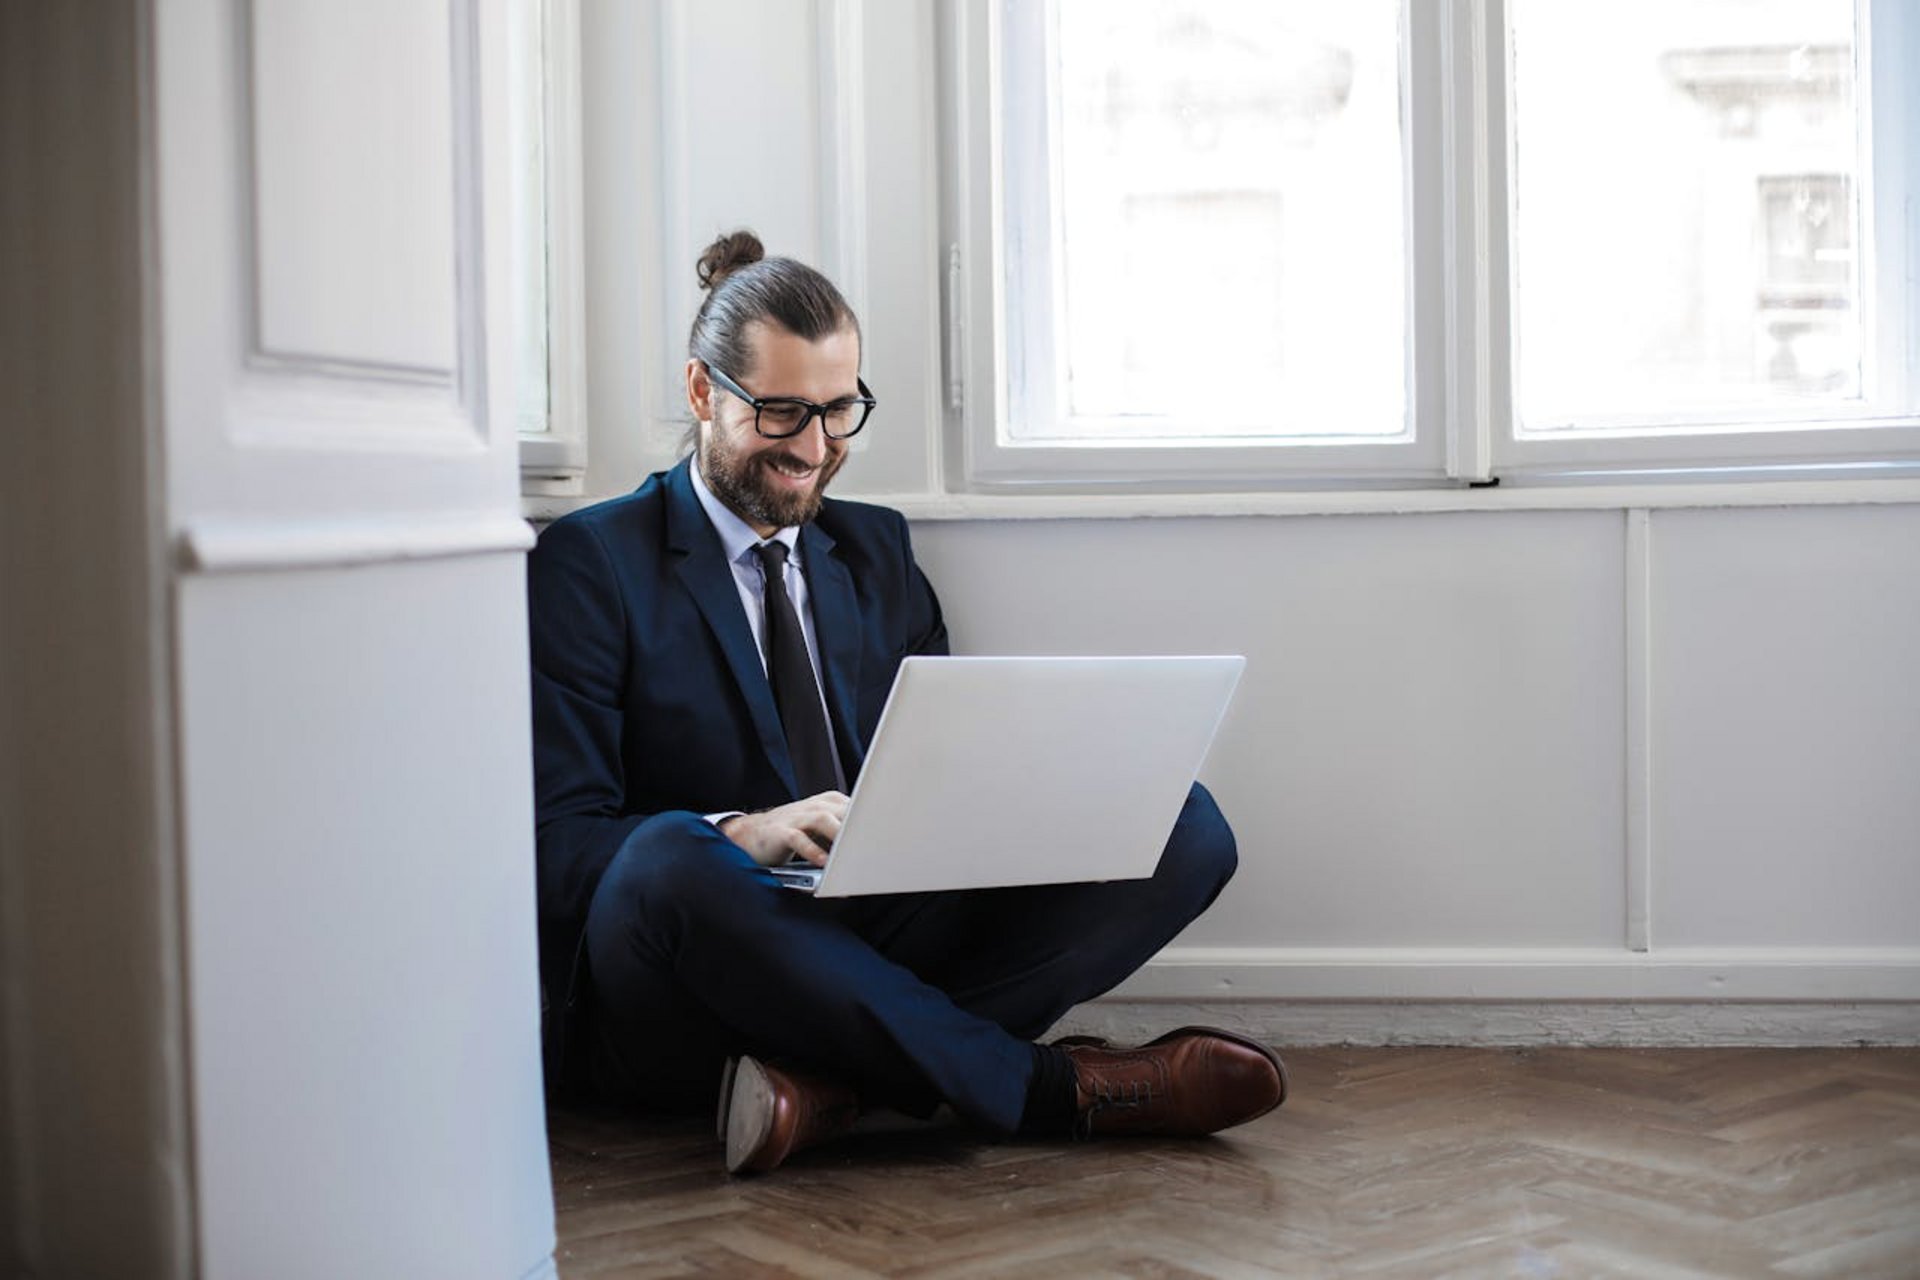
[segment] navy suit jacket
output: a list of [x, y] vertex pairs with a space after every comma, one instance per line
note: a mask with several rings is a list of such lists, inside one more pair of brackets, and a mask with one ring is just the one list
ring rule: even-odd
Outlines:
[[[543, 979], [548, 993], [569, 1010], [577, 996], [574, 978], [589, 907], [600, 878], [630, 832], [649, 817], [667, 811], [758, 810], [799, 798], [778, 712], [720, 540], [699, 503], [685, 462], [651, 477], [634, 493], [567, 515], [542, 532], [528, 565], [536, 799], [538, 897]], [[901, 659], [909, 654], [947, 652], [946, 633], [937, 599], [913, 560], [905, 518], [887, 508], [830, 499], [799, 535], [820, 653], [824, 690], [848, 783], [856, 777]], [[549, 1047], [556, 1049], [566, 1018], [550, 1021]]]

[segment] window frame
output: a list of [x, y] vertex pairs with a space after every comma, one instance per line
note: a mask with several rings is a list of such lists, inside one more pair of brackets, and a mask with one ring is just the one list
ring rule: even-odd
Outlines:
[[544, 88], [537, 127], [544, 146], [546, 287], [543, 317], [547, 336], [548, 411], [545, 431], [527, 431], [517, 426], [522, 495], [549, 497], [576, 496], [584, 493], [589, 451], [585, 309], [580, 44], [580, 0], [535, 0]]
[[[1031, 129], [1010, 143], [1004, 127], [1004, 0], [946, 0], [941, 30], [942, 122], [947, 180], [942, 185], [944, 410], [952, 479], [975, 492], [1149, 491], [1417, 487], [1583, 481], [1920, 475], [1920, 416], [1902, 413], [1841, 423], [1744, 421], [1676, 430], [1670, 425], [1542, 434], [1518, 430], [1514, 384], [1511, 43], [1506, 0], [1402, 1], [1408, 284], [1408, 429], [1392, 440], [1283, 437], [1261, 444], [1010, 442], [1003, 433], [1017, 395], [1010, 382], [1025, 357], [1020, 326], [1035, 313], [1034, 299], [1010, 296], [1005, 212], [1008, 147], [1024, 164], [1045, 164], [1044, 144]], [[1920, 89], [1884, 72], [1870, 76], [1875, 215], [1867, 227], [1895, 229], [1872, 242], [1877, 275], [1898, 280], [1920, 257], [1920, 220], [1896, 216], [1920, 181], [1920, 162], [1905, 161], [1907, 139], [1920, 140]], [[1920, 15], [1900, 14], [1898, 0], [1857, 0], [1871, 66], [1920, 65]], [[1907, 401], [1920, 370], [1920, 290], [1911, 290], [1891, 325], [1876, 282], [1863, 289], [1862, 307], [1880, 307], [1878, 367], [1908, 370]]]
[[[949, 146], [957, 157], [943, 195], [942, 228], [947, 250], [947, 413], [961, 446], [961, 470], [972, 487], [984, 490], [1042, 485], [1233, 487], [1284, 481], [1306, 484], [1394, 486], [1445, 481], [1448, 461], [1442, 432], [1417, 430], [1414, 424], [1444, 415], [1449, 386], [1444, 351], [1434, 342], [1410, 336], [1405, 358], [1408, 386], [1406, 419], [1395, 436], [1291, 436], [1270, 443], [1186, 442], [1015, 442], [1003, 437], [1017, 395], [1009, 377], [1033, 350], [1022, 338], [1052, 275], [1044, 256], [1021, 276], [1036, 283], [1023, 299], [1009, 296], [1006, 240], [998, 231], [1010, 194], [1003, 173], [1009, 149], [1050, 184], [1044, 138], [1032, 130], [1009, 142], [1005, 132], [1004, 13], [1000, 3], [962, 3], [947, 5], [943, 63]], [[1411, 336], [1420, 330], [1419, 317], [1442, 313], [1448, 281], [1441, 248], [1438, 173], [1444, 162], [1444, 133], [1451, 106], [1438, 101], [1447, 49], [1434, 7], [1401, 3], [1402, 22], [1414, 33], [1399, 49], [1403, 79], [1414, 89], [1401, 103], [1402, 128], [1409, 141], [1402, 160], [1407, 214], [1407, 326]]]

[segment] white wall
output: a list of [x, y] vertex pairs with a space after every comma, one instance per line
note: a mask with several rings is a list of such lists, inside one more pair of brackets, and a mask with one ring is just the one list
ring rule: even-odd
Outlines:
[[[588, 242], [622, 269], [588, 269], [594, 458], [590, 492], [611, 495], [671, 461], [681, 422], [675, 377], [693, 304], [693, 257], [715, 232], [749, 224], [777, 251], [813, 261], [864, 295], [867, 375], [883, 405], [840, 485], [904, 507], [963, 651], [1232, 651], [1249, 655], [1248, 678], [1206, 770], [1241, 838], [1243, 870], [1229, 896], [1120, 994], [1160, 999], [1481, 1000], [1744, 1000], [1790, 1002], [1920, 1001], [1920, 692], [1908, 669], [1920, 646], [1920, 503], [1912, 491], [1859, 488], [1882, 505], [1723, 507], [1757, 499], [1762, 489], [1616, 490], [1566, 499], [1461, 494], [1443, 504], [1330, 498], [1320, 505], [1228, 495], [1163, 504], [1180, 518], [1099, 518], [1099, 500], [968, 499], [941, 424], [941, 165], [935, 5], [828, 0], [784, 8], [665, 0], [653, 13], [587, 0]], [[1887, 1005], [1879, 1034], [1920, 1035], [1913, 1004]], [[755, 94], [736, 99], [738, 66], [755, 65]]]
[[523, 559], [531, 535], [518, 518], [509, 299], [505, 4], [489, 0], [387, 7], [281, 3], [238, 10], [217, 0], [172, 0], [154, 8], [156, 231], [167, 535], [177, 550], [172, 605], [198, 1263], [205, 1277], [378, 1275], [522, 1277], [551, 1267], [552, 1207], [546, 1168], [538, 1036]]
[[7, 307], [8, 465], [1, 473], [0, 907], [3, 911], [0, 1268], [10, 1275], [527, 1277], [552, 1274], [553, 1218], [542, 1123], [523, 572], [506, 303], [505, 60], [502, 0], [397, 6], [106, 0], [89, 6], [7, 6], [0, 23]]
[[186, 1101], [171, 763], [159, 747], [171, 733], [166, 636], [160, 622], [167, 579], [157, 495], [158, 451], [150, 409], [142, 238], [146, 229], [140, 125], [144, 48], [136, 4], [0, 7], [0, 384], [10, 389], [0, 413], [8, 463], [0, 469], [0, 1275], [183, 1276], [192, 1256], [189, 1117]]
[[1122, 994], [1170, 998], [1911, 1000], [1920, 995], [1920, 822], [1920, 695], [1905, 669], [1920, 646], [1920, 506], [1654, 511], [1644, 545], [1632, 541], [1626, 512], [1578, 511], [1106, 521], [923, 522], [915, 531], [921, 560], [942, 590], [958, 646], [971, 651], [1246, 651], [1249, 673], [1205, 772], [1241, 837], [1243, 868], [1232, 892]]
[[530, 763], [525, 734], [524, 580], [518, 553], [398, 563], [194, 574], [179, 587], [180, 727], [196, 1191], [201, 1275], [523, 1277], [552, 1249], [533, 945]]

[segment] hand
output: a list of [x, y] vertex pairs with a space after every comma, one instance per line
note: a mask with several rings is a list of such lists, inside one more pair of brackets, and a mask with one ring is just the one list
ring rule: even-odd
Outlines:
[[773, 866], [796, 858], [818, 866], [824, 866], [832, 845], [840, 832], [850, 799], [839, 791], [828, 791], [768, 810], [732, 816], [721, 821], [717, 829], [746, 851], [760, 866]]

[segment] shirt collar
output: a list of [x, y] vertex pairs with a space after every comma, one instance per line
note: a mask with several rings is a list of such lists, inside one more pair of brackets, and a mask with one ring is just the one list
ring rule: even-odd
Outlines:
[[776, 531], [770, 539], [763, 539], [736, 513], [711, 492], [703, 478], [697, 456], [689, 461], [690, 475], [697, 499], [722, 542], [724, 552], [729, 562], [738, 562], [755, 546], [764, 541], [778, 541], [786, 545], [790, 563], [798, 563], [798, 526], [789, 526]]

